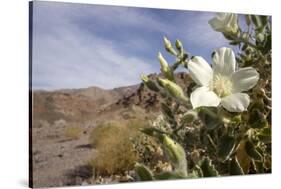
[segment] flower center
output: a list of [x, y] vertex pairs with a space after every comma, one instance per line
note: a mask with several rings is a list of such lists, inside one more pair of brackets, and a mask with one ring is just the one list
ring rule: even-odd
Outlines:
[[232, 83], [228, 77], [220, 75], [221, 74], [216, 74], [210, 84], [210, 89], [214, 91], [219, 97], [224, 97], [230, 95], [232, 91]]

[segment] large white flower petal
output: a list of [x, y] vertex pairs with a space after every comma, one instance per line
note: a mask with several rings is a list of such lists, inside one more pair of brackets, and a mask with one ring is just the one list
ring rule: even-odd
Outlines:
[[199, 87], [192, 92], [190, 98], [191, 103], [193, 107], [193, 108], [202, 107], [200, 106], [211, 107], [215, 107], [219, 105], [221, 100], [213, 91], [210, 91], [208, 87], [202, 86], [204, 87]]
[[213, 65], [214, 74], [219, 74], [225, 76], [230, 76], [235, 70], [236, 62], [234, 52], [229, 48], [223, 47], [214, 52], [213, 61], [212, 67]]
[[237, 29], [238, 31], [238, 18], [237, 14], [230, 14], [230, 20], [228, 25], [232, 30], [232, 32], [236, 32]]
[[225, 13], [219, 12], [221, 13], [217, 13], [216, 16], [219, 20], [224, 21], [228, 14], [229, 13]]
[[188, 65], [189, 73], [191, 77], [196, 83], [197, 84], [201, 86], [208, 86], [213, 77], [213, 71], [209, 64], [201, 57], [197, 56], [188, 62]]
[[246, 110], [249, 105], [250, 101], [250, 99], [248, 95], [244, 93], [237, 93], [230, 95], [223, 98], [221, 101], [222, 106], [226, 109], [231, 112], [242, 112]]
[[250, 89], [254, 87], [257, 83], [259, 79], [259, 73], [254, 68], [250, 67], [247, 67], [243, 68], [232, 74], [231, 79], [233, 87], [233, 91], [231, 92], [235, 93], [245, 91]]
[[210, 20], [208, 22], [215, 31], [221, 31], [224, 27], [224, 26], [222, 22], [218, 17], [215, 17]]

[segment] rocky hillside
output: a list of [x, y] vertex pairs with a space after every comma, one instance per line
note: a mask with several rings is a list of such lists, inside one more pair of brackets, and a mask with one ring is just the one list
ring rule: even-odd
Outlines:
[[[53, 91], [33, 91], [33, 105], [33, 117], [31, 130], [32, 136], [32, 144], [30, 154], [32, 164], [30, 164], [32, 170], [34, 187], [43, 187], [73, 185], [85, 185], [92, 183], [85, 180], [93, 177], [92, 172], [87, 162], [95, 156], [96, 150], [89, 142], [89, 138], [93, 128], [105, 122], [112, 121], [121, 123], [125, 123], [137, 119], [138, 122], [144, 120], [150, 120], [160, 112], [160, 106], [161, 98], [155, 93], [149, 90], [141, 84], [107, 90], [96, 87], [91, 87], [83, 89], [68, 89]], [[176, 81], [186, 88], [190, 80], [187, 74], [177, 74]], [[157, 75], [152, 73], [149, 77], [154, 80]]]
[[[150, 91], [141, 84], [117, 88], [109, 90], [102, 89], [98, 87], [92, 87], [81, 89], [68, 89], [52, 91], [34, 91], [33, 96], [33, 127], [39, 127], [44, 126], [41, 124], [54, 124], [60, 121], [71, 122], [93, 122], [98, 123], [110, 119], [129, 119], [135, 113], [142, 112], [159, 112], [160, 97], [155, 93]], [[183, 73], [177, 73], [177, 82], [186, 87], [190, 80], [188, 75]], [[149, 76], [152, 80], [156, 78], [157, 74], [152, 74]]]

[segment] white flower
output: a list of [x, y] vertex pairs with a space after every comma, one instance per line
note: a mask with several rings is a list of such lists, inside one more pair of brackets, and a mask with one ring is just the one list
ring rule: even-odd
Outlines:
[[216, 17], [215, 17], [210, 20], [209, 19], [209, 23], [214, 30], [219, 32], [228, 33], [234, 33], [234, 34], [238, 32], [238, 19], [236, 14], [230, 13], [218, 13]]
[[212, 67], [201, 57], [195, 57], [188, 62], [188, 67], [191, 78], [200, 86], [194, 90], [191, 94], [190, 98], [193, 108], [204, 106], [211, 106], [215, 107], [221, 105], [226, 109], [231, 112], [241, 112], [246, 110], [250, 102], [250, 97], [246, 94], [240, 92], [246, 91], [254, 87], [257, 83], [259, 79], [259, 73], [255, 69], [251, 67], [245, 67], [235, 71], [236, 65], [235, 56], [233, 52], [230, 48], [223, 47], [216, 51], [213, 57], [213, 62]]

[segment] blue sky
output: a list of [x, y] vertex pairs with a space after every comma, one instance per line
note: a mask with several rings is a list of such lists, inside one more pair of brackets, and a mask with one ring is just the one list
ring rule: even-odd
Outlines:
[[107, 89], [135, 84], [140, 82], [140, 74], [146, 74], [159, 72], [159, 64], [157, 58], [157, 54], [159, 51], [171, 62], [175, 61], [165, 51], [163, 46], [162, 37], [166, 36], [172, 41], [179, 39], [183, 42], [185, 49], [193, 54], [202, 56], [210, 62], [211, 58], [211, 54], [214, 50], [223, 46], [228, 46], [227, 42], [221, 34], [212, 30], [208, 24], [208, 20], [215, 16], [215, 13], [191, 11], [185, 11], [109, 6], [82, 4], [47, 2], [41, 1], [34, 1], [33, 24], [33, 89], [37, 89], [52, 90], [66, 88], [82, 88], [92, 86], [96, 86]]

